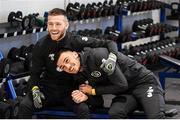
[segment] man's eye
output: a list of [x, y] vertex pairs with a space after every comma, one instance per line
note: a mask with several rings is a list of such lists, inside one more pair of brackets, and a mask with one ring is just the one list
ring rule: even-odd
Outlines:
[[59, 26], [62, 24], [58, 23], [55, 25]]
[[69, 59], [66, 59], [65, 62], [68, 63], [69, 61]]
[[63, 70], [64, 68], [64, 66], [60, 66], [59, 68]]

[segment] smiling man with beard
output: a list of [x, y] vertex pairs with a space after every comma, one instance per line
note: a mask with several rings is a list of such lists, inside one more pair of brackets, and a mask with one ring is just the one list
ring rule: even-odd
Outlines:
[[99, 40], [89, 37], [74, 35], [66, 31], [68, 30], [69, 24], [66, 13], [63, 9], [55, 8], [48, 12], [48, 21], [47, 26], [48, 30], [48, 34], [38, 41], [35, 46], [32, 53], [32, 65], [30, 77], [29, 83], [30, 82], [29, 88], [30, 86], [30, 91], [23, 100], [20, 105], [19, 111], [19, 118], [32, 118], [32, 112], [37, 109], [48, 108], [53, 106], [62, 105], [66, 106], [68, 108], [73, 111], [77, 114], [78, 118], [89, 118], [89, 112], [86, 106], [82, 104], [77, 104], [72, 100], [71, 93], [75, 87], [72, 76], [59, 70], [54, 62], [54, 57], [57, 52], [64, 48], [77, 51], [81, 51], [85, 46], [92, 47], [106, 47], [110, 53], [107, 59], [102, 64], [102, 69], [110, 75], [114, 72], [116, 61], [116, 55], [118, 51], [116, 43], [112, 41], [108, 40]]

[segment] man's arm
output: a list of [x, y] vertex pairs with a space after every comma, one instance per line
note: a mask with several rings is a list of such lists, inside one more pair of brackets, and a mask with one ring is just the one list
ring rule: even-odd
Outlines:
[[30, 82], [30, 86], [31, 90], [34, 86], [39, 86], [39, 82], [38, 81], [40, 80], [40, 76], [42, 73], [42, 69], [44, 65], [44, 61], [42, 57], [43, 51], [41, 49], [39, 41], [34, 47], [32, 53], [32, 66], [30, 70], [30, 76], [31, 74]]
[[116, 63], [117, 58], [116, 55], [118, 54], [118, 50], [117, 45], [114, 41], [108, 40], [104, 40], [96, 39], [91, 37], [87, 37], [75, 36], [75, 39], [73, 39], [72, 45], [74, 48], [78, 48], [80, 51], [83, 50], [84, 47], [92, 47], [90, 48], [104, 47], [108, 49], [109, 53], [109, 54], [108, 58], [103, 61], [101, 65], [101, 67], [104, 71], [105, 72], [109, 74], [107, 75], [111, 75], [114, 71]]
[[45, 99], [45, 97], [43, 93], [41, 91], [39, 87], [39, 83], [41, 72], [42, 74], [42, 70], [44, 63], [44, 62], [42, 58], [42, 53], [43, 55], [42, 51], [43, 53], [41, 46], [40, 48], [40, 43], [38, 42], [33, 49], [32, 54], [32, 66], [30, 72], [31, 72], [30, 75], [31, 75], [30, 82], [30, 86], [29, 86], [32, 93], [34, 106], [37, 108], [42, 108], [43, 104], [42, 106], [42, 99]]
[[78, 48], [80, 51], [83, 50], [84, 47], [92, 47], [90, 48], [104, 47], [108, 49], [108, 51], [116, 55], [118, 54], [118, 50], [117, 45], [114, 41], [108, 40], [102, 40], [90, 37], [86, 37], [78, 36], [78, 35], [73, 37], [75, 38], [71, 41], [73, 42], [71, 43], [74, 48]]
[[[126, 78], [121, 70], [119, 65], [116, 62], [116, 65], [114, 73], [110, 75], [106, 75], [108, 76], [108, 80], [113, 84], [106, 86], [98, 86], [94, 88], [95, 90], [96, 95], [107, 94], [109, 93], [114, 94], [126, 91], [128, 88], [128, 83]], [[100, 66], [102, 62], [102, 59], [106, 59], [109, 53], [108, 53], [107, 49], [103, 48], [97, 48], [92, 52], [96, 53], [92, 55], [94, 55], [94, 59], [97, 66]]]

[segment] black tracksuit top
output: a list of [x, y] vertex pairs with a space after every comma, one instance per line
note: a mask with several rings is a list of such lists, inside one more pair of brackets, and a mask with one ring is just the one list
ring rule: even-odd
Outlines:
[[[67, 48], [71, 50], [79, 51], [83, 50], [84, 47], [104, 47], [108, 48], [109, 51], [115, 53], [113, 54], [117, 54], [118, 52], [117, 45], [115, 42], [108, 40], [99, 40], [89, 37], [84, 37], [76, 35], [72, 35], [71, 33], [67, 32], [64, 38], [57, 42], [52, 40], [49, 35], [47, 35], [38, 41], [35, 46], [33, 50], [32, 57], [31, 80], [31, 88], [36, 85], [38, 86], [40, 83], [47, 84], [51, 85], [50, 84], [58, 86], [60, 90], [63, 90], [72, 86], [73, 80], [71, 75], [64, 72], [59, 72], [56, 70], [57, 66], [55, 62], [54, 61], [54, 57], [57, 52], [63, 48]], [[43, 79], [40, 79], [40, 74], [41, 76], [42, 71], [44, 71]]]
[[101, 69], [100, 68], [101, 63], [102, 65], [102, 60], [103, 58], [107, 59], [109, 53], [106, 48], [85, 48], [85, 50], [84, 51], [80, 53], [80, 55], [82, 70], [78, 74], [74, 75], [74, 77], [79, 84], [85, 83], [85, 81], [88, 81], [89, 85], [90, 85], [95, 88], [96, 92], [97, 95], [108, 94], [115, 94], [122, 93], [127, 90], [129, 90], [133, 88], [137, 85], [146, 82], [151, 82], [150, 79], [143, 79], [147, 76], [152, 73], [151, 71], [147, 69], [136, 61], [126, 56], [120, 52], [118, 52], [116, 66], [115, 72], [111, 75], [109, 76]]

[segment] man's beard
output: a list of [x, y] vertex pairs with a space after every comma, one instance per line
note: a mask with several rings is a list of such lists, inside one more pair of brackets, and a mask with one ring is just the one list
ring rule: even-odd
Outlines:
[[[57, 37], [59, 38], [55, 40], [58, 41], [62, 39], [65, 35], [66, 32], [62, 32], [64, 33], [61, 33], [59, 37]], [[50, 32], [49, 35], [51, 38], [52, 39]]]

